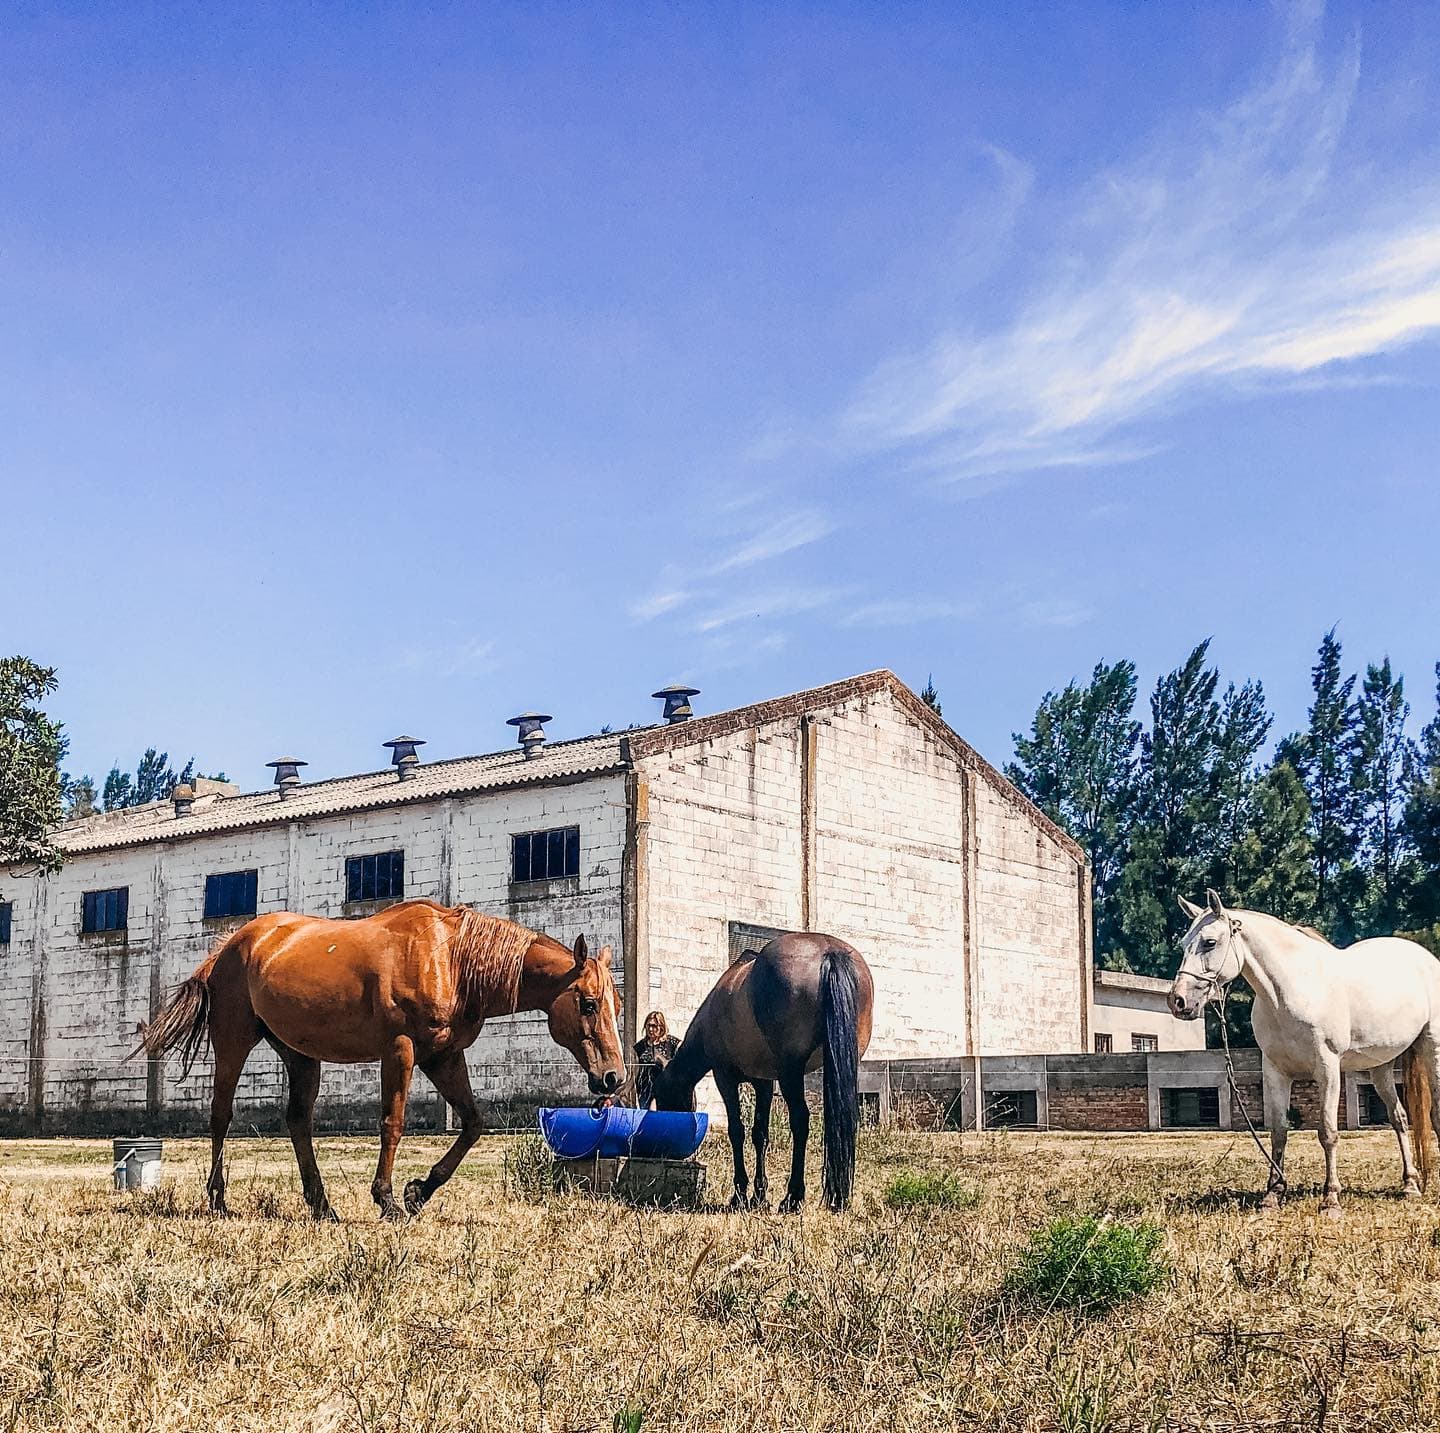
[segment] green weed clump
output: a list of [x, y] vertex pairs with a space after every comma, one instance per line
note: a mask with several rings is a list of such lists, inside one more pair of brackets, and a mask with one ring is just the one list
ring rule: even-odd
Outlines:
[[1093, 1216], [1056, 1218], [1034, 1232], [1029, 1245], [1006, 1279], [1006, 1291], [1019, 1299], [1051, 1307], [1064, 1307], [1085, 1312], [1100, 1312], [1148, 1294], [1169, 1276], [1169, 1264], [1163, 1249], [1163, 1229], [1149, 1221], [1130, 1224]]
[[884, 1190], [884, 1202], [888, 1207], [898, 1210], [931, 1209], [964, 1209], [978, 1206], [981, 1198], [979, 1189], [965, 1183], [954, 1174], [946, 1171], [928, 1171], [906, 1170], [891, 1179]]
[[529, 1203], [541, 1203], [554, 1189], [554, 1157], [542, 1137], [537, 1132], [517, 1137], [505, 1155], [503, 1169], [503, 1183], [506, 1193], [517, 1199]]

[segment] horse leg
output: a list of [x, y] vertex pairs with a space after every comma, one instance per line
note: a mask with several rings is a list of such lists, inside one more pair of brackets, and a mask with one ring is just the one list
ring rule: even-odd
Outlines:
[[233, 1116], [234, 1096], [248, 1056], [260, 1037], [258, 1022], [246, 999], [243, 1011], [228, 1010], [213, 995], [209, 1025], [214, 1061], [214, 1071], [210, 1119], [211, 1161], [207, 1190], [210, 1211], [221, 1216], [228, 1215], [223, 1154], [224, 1141]]
[[1289, 1130], [1287, 1117], [1291, 1099], [1292, 1081], [1267, 1059], [1262, 1058], [1263, 1097], [1270, 1130], [1272, 1164], [1261, 1209], [1276, 1209], [1284, 1197], [1287, 1188], [1283, 1173], [1284, 1159]]
[[1417, 1199], [1421, 1196], [1412, 1156], [1409, 1120], [1405, 1109], [1399, 1098], [1393, 1067], [1389, 1065], [1377, 1066], [1370, 1072], [1373, 1085], [1384, 1103], [1391, 1125], [1397, 1136], [1402, 1164], [1402, 1189], [1405, 1199]]
[[767, 1161], [770, 1133], [772, 1105], [775, 1086], [772, 1080], [756, 1080], [751, 1082], [755, 1091], [755, 1112], [752, 1130], [755, 1164], [755, 1174], [752, 1207], [758, 1209], [768, 1209], [768, 1188]]
[[372, 1184], [372, 1196], [386, 1221], [395, 1221], [404, 1219], [404, 1210], [395, 1202], [392, 1185], [392, 1173], [397, 1148], [403, 1134], [410, 1081], [414, 1062], [413, 1044], [409, 1038], [402, 1036], [396, 1040], [381, 1060], [381, 1105], [380, 1148], [376, 1177]]
[[792, 1067], [780, 1077], [780, 1090], [786, 1104], [792, 1134], [792, 1154], [791, 1169], [786, 1196], [778, 1207], [781, 1213], [798, 1212], [803, 1206], [805, 1198], [805, 1159], [809, 1133], [810, 1113], [805, 1094], [803, 1063]]
[[478, 1139], [480, 1132], [480, 1115], [473, 1093], [463, 1050], [451, 1049], [419, 1065], [446, 1102], [457, 1110], [461, 1119], [460, 1132], [450, 1147], [423, 1180], [413, 1180], [406, 1184], [404, 1191], [405, 1209], [412, 1215], [418, 1214], [434, 1193], [452, 1177], [462, 1160]]
[[269, 1041], [285, 1065], [288, 1079], [288, 1093], [285, 1120], [297, 1161], [305, 1200], [316, 1220], [338, 1222], [338, 1218], [329, 1203], [313, 1148], [313, 1112], [320, 1086], [321, 1062], [301, 1054], [270, 1036]]
[[745, 1135], [743, 1117], [739, 1097], [739, 1078], [732, 1070], [717, 1068], [712, 1072], [726, 1110], [728, 1135], [731, 1147], [734, 1167], [734, 1191], [731, 1202], [731, 1209], [743, 1209], [747, 1206], [749, 1182], [744, 1159]]
[[1342, 1088], [1342, 1076], [1338, 1058], [1326, 1054], [1316, 1075], [1319, 1089], [1320, 1124], [1319, 1136], [1325, 1158], [1325, 1181], [1321, 1214], [1337, 1220], [1340, 1216], [1339, 1203], [1340, 1186], [1337, 1169], [1339, 1099]]

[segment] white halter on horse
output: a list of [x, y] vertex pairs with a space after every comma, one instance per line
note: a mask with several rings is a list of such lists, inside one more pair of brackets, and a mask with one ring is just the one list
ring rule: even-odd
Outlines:
[[[1213, 889], [1203, 909], [1181, 898], [1180, 905], [1192, 923], [1182, 943], [1182, 963], [1168, 998], [1175, 1017], [1193, 1020], [1238, 977], [1243, 976], [1254, 990], [1253, 1029], [1262, 1053], [1264, 1096], [1271, 1131], [1272, 1169], [1263, 1207], [1275, 1207], [1284, 1193], [1283, 1163], [1292, 1080], [1311, 1078], [1319, 1086], [1320, 1137], [1327, 1165], [1322, 1210], [1338, 1216], [1339, 1183], [1335, 1169], [1342, 1071], [1369, 1071], [1399, 1139], [1404, 1196], [1417, 1198], [1430, 1165], [1426, 1126], [1433, 1131], [1432, 1100], [1440, 1089], [1440, 963], [1415, 942], [1393, 937], [1369, 939], [1341, 951], [1315, 934], [1258, 912], [1225, 909]], [[1405, 1058], [1405, 1106], [1398, 1099], [1392, 1061]], [[1416, 1173], [1408, 1131], [1414, 1121], [1420, 1177]]]

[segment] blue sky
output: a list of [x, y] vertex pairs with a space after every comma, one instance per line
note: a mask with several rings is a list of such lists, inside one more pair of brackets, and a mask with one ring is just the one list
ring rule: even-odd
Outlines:
[[258, 787], [269, 757], [298, 753], [318, 776], [381, 765], [385, 738], [413, 731], [436, 757], [507, 745], [504, 718], [532, 705], [555, 713], [554, 737], [654, 718], [653, 687], [684, 675], [708, 711], [887, 664], [918, 688], [932, 671], [950, 720], [996, 761], [1043, 693], [1104, 659], [1133, 656], [1146, 683], [1208, 634], [1226, 677], [1262, 676], [1285, 727], [1302, 720], [1314, 645], [1334, 622], [1355, 665], [1389, 652], [1428, 719], [1437, 631], [1440, 400], [1440, 14], [1429, 7], [1243, 5], [230, 8], [28, 7], [0, 48], [0, 558], [1, 646], [58, 666], [73, 769], [102, 773], [153, 742]]

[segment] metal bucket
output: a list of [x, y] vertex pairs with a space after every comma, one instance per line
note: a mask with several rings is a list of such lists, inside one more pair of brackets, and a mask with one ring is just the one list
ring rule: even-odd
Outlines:
[[114, 1162], [113, 1169], [115, 1189], [119, 1191], [149, 1190], [157, 1187], [161, 1178], [163, 1145], [161, 1139], [144, 1137], [113, 1139]]

